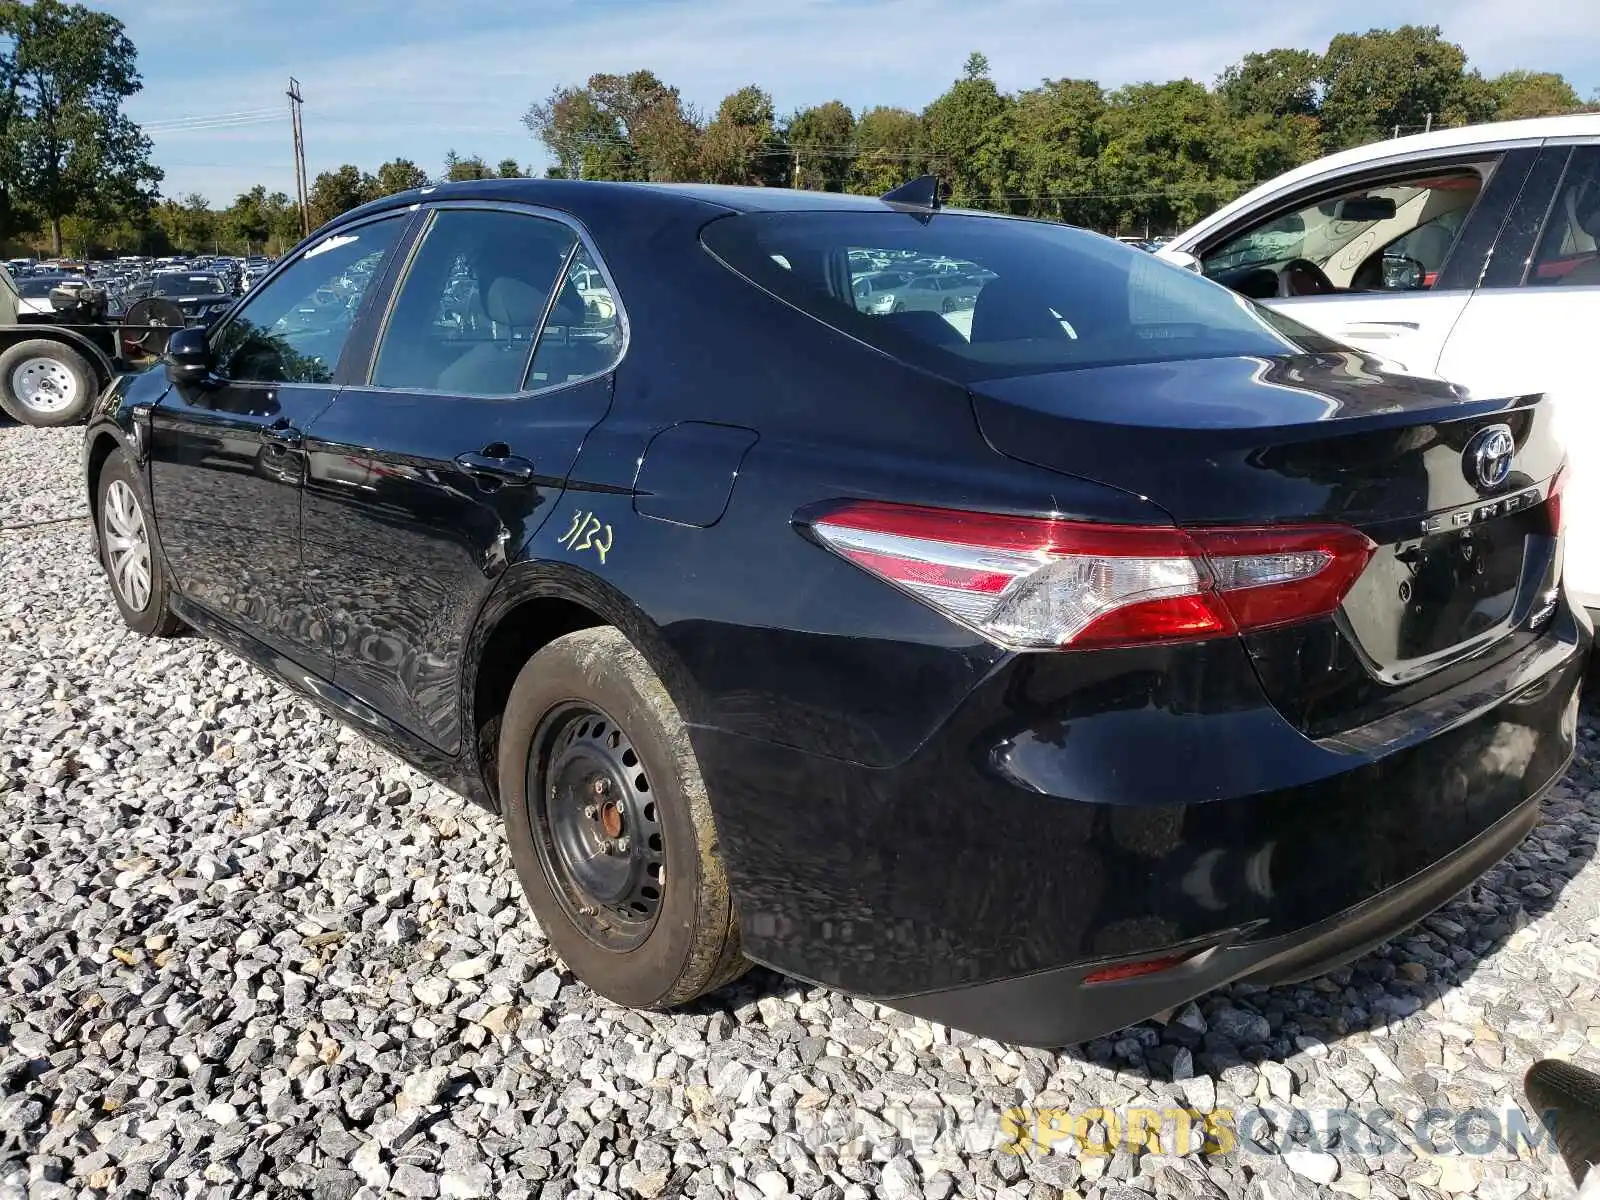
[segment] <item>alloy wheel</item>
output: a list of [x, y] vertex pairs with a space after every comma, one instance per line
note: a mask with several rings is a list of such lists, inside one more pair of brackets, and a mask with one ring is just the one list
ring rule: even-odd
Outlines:
[[151, 591], [151, 553], [147, 529], [141, 506], [131, 487], [121, 479], [116, 479], [108, 486], [103, 503], [102, 526], [112, 582], [122, 600], [133, 610], [142, 612], [149, 603]]

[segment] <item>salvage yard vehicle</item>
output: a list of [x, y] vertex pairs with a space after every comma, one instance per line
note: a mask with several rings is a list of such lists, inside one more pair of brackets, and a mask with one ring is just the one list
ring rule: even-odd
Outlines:
[[121, 288], [114, 294], [97, 281], [59, 273], [12, 278], [10, 272], [0, 271], [0, 411], [22, 423], [35, 426], [62, 426], [83, 422], [96, 398], [120, 372], [138, 368], [163, 347], [168, 327], [183, 320], [158, 320], [157, 325], [143, 324], [144, 312], [123, 312]]
[[1342, 342], [1366, 349], [1407, 372], [1436, 375], [1486, 396], [1550, 393], [1573, 465], [1564, 501], [1569, 518], [1567, 577], [1574, 596], [1600, 614], [1600, 394], [1591, 357], [1592, 332], [1600, 328], [1600, 112], [1441, 130], [1367, 145], [1298, 168], [1257, 188], [1173, 239], [1159, 251]]
[[[87, 426], [82, 463], [98, 556], [127, 627], [150, 636], [199, 629], [504, 820], [517, 872], [539, 923], [569, 968], [602, 995], [629, 1006], [680, 1005], [738, 975], [749, 960], [1004, 1040], [1055, 1046], [1100, 1035], [1229, 982], [1308, 978], [1354, 958], [1447, 901], [1519, 844], [1575, 750], [1580, 675], [1593, 634], [1562, 586], [1562, 451], [1539, 397], [1480, 395], [1403, 374], [1151, 254], [1057, 224], [941, 209], [929, 180], [875, 198], [775, 190], [498, 178], [394, 195], [344, 214], [290, 254], [217, 325], [173, 333], [164, 367], [118, 380]], [[877, 312], [853, 285], [881, 261], [943, 259], [983, 268], [971, 313]], [[488, 321], [440, 322], [465, 276]], [[350, 304], [314, 303], [350, 285]]]

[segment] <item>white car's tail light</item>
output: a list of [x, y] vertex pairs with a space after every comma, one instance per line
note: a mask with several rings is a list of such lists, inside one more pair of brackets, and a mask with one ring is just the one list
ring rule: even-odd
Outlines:
[[1374, 552], [1374, 543], [1355, 530], [1333, 527], [1289, 527], [1190, 529], [1156, 526], [1127, 526], [859, 501], [840, 504], [808, 522], [812, 532], [827, 548], [1003, 646], [1015, 648], [1098, 647], [1190, 639], [1255, 630], [1325, 616], [1335, 610]]

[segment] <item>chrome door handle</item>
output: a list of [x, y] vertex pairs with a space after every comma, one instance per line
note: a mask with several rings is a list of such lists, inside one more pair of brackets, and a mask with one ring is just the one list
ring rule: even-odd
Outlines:
[[464, 472], [481, 480], [490, 480], [500, 484], [526, 484], [532, 481], [535, 467], [531, 461], [514, 455], [491, 455], [480, 452], [468, 452], [456, 456], [455, 463]]
[[281, 420], [261, 429], [260, 436], [262, 441], [271, 447], [282, 450], [294, 450], [299, 448], [303, 440], [303, 432], [285, 420]]

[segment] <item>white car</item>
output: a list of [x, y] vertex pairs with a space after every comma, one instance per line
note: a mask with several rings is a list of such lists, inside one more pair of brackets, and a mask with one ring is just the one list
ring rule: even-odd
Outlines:
[[17, 309], [19, 313], [40, 316], [51, 316], [56, 312], [49, 295], [53, 289], [63, 284], [88, 282], [84, 276], [61, 273], [57, 274], [28, 276], [15, 281], [13, 286], [18, 294]]
[[1163, 258], [1191, 267], [1346, 344], [1369, 352], [1410, 373], [1442, 377], [1480, 395], [1549, 394], [1570, 457], [1566, 493], [1566, 579], [1574, 598], [1600, 616], [1600, 380], [1593, 349], [1600, 336], [1600, 112], [1449, 129], [1367, 145], [1310, 163], [1257, 188], [1174, 238], [1156, 253]]

